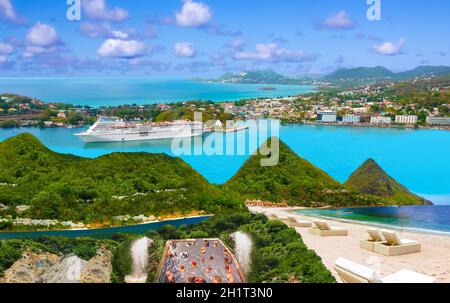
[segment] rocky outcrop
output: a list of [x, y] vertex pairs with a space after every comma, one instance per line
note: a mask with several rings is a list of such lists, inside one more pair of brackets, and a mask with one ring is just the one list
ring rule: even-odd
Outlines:
[[0, 281], [2, 283], [111, 283], [110, 277], [112, 272], [112, 253], [104, 247], [98, 250], [97, 255], [88, 261], [83, 260], [73, 254], [64, 256], [60, 256], [48, 253], [36, 253], [28, 251], [23, 254], [22, 258], [13, 264], [9, 269], [5, 271], [4, 276]]
[[36, 253], [29, 251], [25, 251], [22, 258], [15, 262], [9, 269], [4, 272], [4, 277], [0, 279], [0, 283], [41, 283], [42, 281], [41, 276], [46, 273], [49, 269], [57, 264], [61, 261], [62, 257], [54, 254], [46, 253]]
[[89, 260], [86, 264], [85, 268], [82, 270], [80, 278], [81, 283], [111, 283], [112, 263], [112, 253], [108, 250], [103, 248], [99, 250], [97, 256]]

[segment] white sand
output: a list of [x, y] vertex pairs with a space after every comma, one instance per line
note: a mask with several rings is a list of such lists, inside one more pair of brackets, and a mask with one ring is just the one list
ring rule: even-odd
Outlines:
[[[422, 251], [418, 253], [391, 257], [385, 256], [359, 248], [360, 240], [364, 240], [369, 238], [366, 229], [370, 224], [364, 224], [341, 222], [333, 220], [327, 220], [329, 225], [348, 229], [350, 235], [346, 237], [320, 237], [312, 235], [308, 233], [308, 228], [295, 228], [301, 235], [305, 244], [322, 258], [324, 264], [333, 274], [337, 279], [337, 275], [333, 268], [334, 262], [338, 257], [342, 257], [372, 268], [376, 270], [380, 276], [384, 277], [397, 272], [402, 269], [407, 269], [430, 276], [435, 277], [438, 283], [450, 283], [450, 236], [423, 233], [400, 230], [397, 231], [401, 238], [415, 240], [422, 244]], [[276, 208], [250, 207], [250, 210], [255, 213], [275, 214], [280, 218], [295, 217], [299, 220], [308, 221], [313, 221], [312, 217], [292, 212], [292, 209], [284, 208]]]

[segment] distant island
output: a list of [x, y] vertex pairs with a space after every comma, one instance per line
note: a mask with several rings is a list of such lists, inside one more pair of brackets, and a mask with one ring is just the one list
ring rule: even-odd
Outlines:
[[291, 77], [284, 76], [273, 71], [267, 70], [269, 71], [246, 71], [239, 73], [227, 73], [220, 77], [215, 79], [194, 79], [202, 82], [230, 83], [245, 84], [258, 84], [281, 85], [298, 85], [305, 84], [303, 80], [299, 78]]
[[264, 71], [245, 71], [238, 73], [227, 73], [218, 78], [212, 79], [195, 79], [196, 81], [222, 83], [252, 84], [285, 85], [310, 85], [315, 83], [320, 84], [330, 83], [334, 84], [359, 83], [382, 81], [398, 81], [409, 80], [417, 78], [428, 78], [441, 77], [450, 75], [450, 67], [446, 66], [419, 66], [412, 70], [395, 73], [384, 67], [380, 66], [374, 67], [341, 68], [329, 74], [323, 75], [314, 75], [298, 77], [293, 77], [285, 76], [270, 70]]

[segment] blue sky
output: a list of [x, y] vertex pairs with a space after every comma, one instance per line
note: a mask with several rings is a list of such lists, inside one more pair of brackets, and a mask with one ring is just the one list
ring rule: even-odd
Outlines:
[[381, 0], [381, 21], [368, 21], [366, 14], [369, 7], [364, 0], [318, 0], [314, 1], [266, 0], [81, 0], [81, 21], [69, 21], [66, 17], [67, 5], [65, 0], [0, 0], [0, 76], [139, 76], [174, 77], [217, 76], [230, 71], [271, 69], [287, 75], [301, 75], [331, 72], [342, 67], [373, 66], [382, 65], [396, 72], [414, 68], [419, 65], [450, 65], [450, 42], [448, 38], [450, 2], [439, 0]]

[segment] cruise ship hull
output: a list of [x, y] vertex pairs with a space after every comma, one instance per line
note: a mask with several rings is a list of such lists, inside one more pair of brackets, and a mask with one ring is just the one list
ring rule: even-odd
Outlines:
[[90, 134], [77, 134], [77, 136], [87, 143], [116, 142], [141, 141], [161, 140], [165, 139], [184, 138], [194, 137], [201, 136], [203, 133], [197, 133], [193, 134], [189, 132], [190, 133], [182, 133], [170, 135], [165, 135], [155, 134], [146, 136], [142, 136], [138, 134], [129, 134], [125, 135], [117, 134], [102, 135]]
[[145, 141], [181, 138], [187, 138], [201, 136], [203, 133], [203, 125], [181, 124], [176, 124], [162, 127], [160, 126], [153, 127], [149, 126], [124, 127], [116, 128], [108, 126], [106, 127], [98, 122], [87, 131], [83, 133], [76, 134], [79, 138], [88, 143], [113, 142]]

